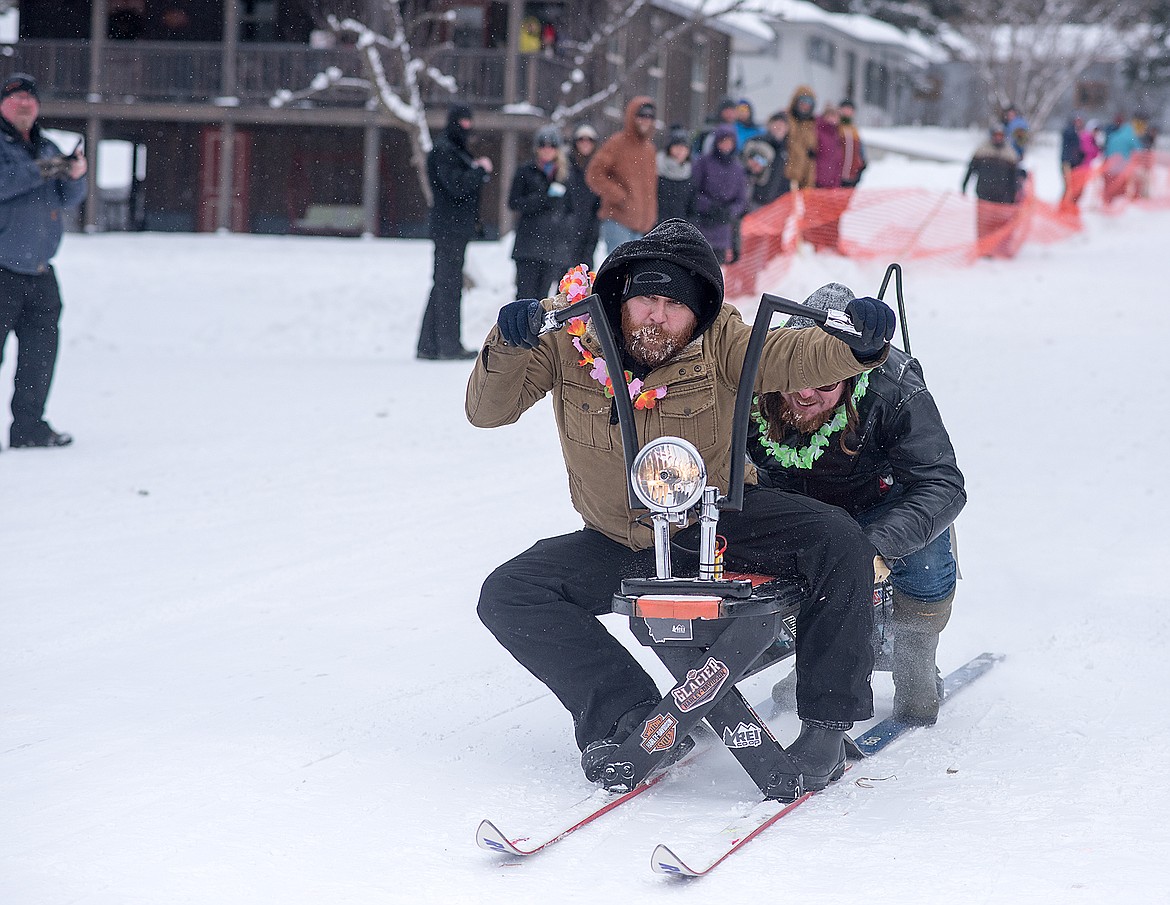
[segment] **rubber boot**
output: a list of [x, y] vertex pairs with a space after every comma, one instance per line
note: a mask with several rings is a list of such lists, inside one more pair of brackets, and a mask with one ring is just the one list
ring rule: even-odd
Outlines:
[[846, 760], [845, 733], [853, 724], [848, 722], [834, 723], [812, 720], [803, 720], [800, 735], [785, 750], [803, 776], [803, 791], [820, 791], [844, 774]]
[[895, 718], [910, 725], [925, 726], [934, 725], [937, 720], [941, 697], [941, 679], [936, 664], [936, 654], [939, 636], [950, 618], [954, 591], [940, 601], [927, 602], [910, 597], [895, 589], [893, 593], [895, 634], [892, 670], [895, 689], [893, 712]]

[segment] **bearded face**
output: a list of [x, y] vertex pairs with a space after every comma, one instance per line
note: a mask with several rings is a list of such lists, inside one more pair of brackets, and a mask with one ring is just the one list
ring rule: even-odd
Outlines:
[[696, 318], [689, 308], [671, 299], [653, 296], [631, 298], [622, 305], [622, 328], [626, 349], [634, 360], [650, 368], [656, 367], [667, 361], [691, 341], [696, 322]]
[[831, 419], [844, 394], [845, 385], [842, 381], [825, 390], [820, 388], [808, 388], [792, 392], [781, 393], [782, 402], [780, 417], [783, 423], [794, 428], [804, 434], [812, 434]]

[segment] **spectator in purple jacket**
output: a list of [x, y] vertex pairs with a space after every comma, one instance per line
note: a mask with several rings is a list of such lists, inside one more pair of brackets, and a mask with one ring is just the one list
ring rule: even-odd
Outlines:
[[736, 259], [735, 244], [735, 225], [745, 211], [749, 197], [749, 186], [745, 170], [736, 152], [737, 142], [735, 127], [730, 124], [722, 124], [714, 131], [714, 143], [711, 152], [701, 156], [692, 169], [694, 196], [695, 224], [712, 247], [721, 263], [731, 263]]
[[816, 162], [816, 188], [840, 188], [842, 184], [842, 176], [845, 160], [845, 152], [844, 141], [840, 133], [840, 117], [838, 108], [828, 104], [816, 121], [817, 147]]

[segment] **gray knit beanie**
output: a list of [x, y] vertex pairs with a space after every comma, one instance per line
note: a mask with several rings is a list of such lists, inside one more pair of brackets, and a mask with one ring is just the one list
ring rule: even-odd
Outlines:
[[[804, 301], [804, 305], [821, 310], [834, 310], [843, 312], [849, 303], [856, 298], [851, 289], [841, 283], [829, 283], [816, 290]], [[815, 326], [815, 322], [805, 316], [791, 316], [785, 324], [785, 327], [799, 329]]]

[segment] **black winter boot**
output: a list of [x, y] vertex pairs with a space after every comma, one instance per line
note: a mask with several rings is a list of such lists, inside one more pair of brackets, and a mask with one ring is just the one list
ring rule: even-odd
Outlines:
[[[632, 776], [622, 774], [620, 770], [607, 770], [614, 754], [659, 703], [656, 701], [633, 708], [620, 718], [607, 737], [588, 744], [582, 752], [581, 763], [584, 774], [589, 782], [600, 784], [612, 791], [628, 791], [633, 785]], [[694, 747], [695, 741], [688, 735], [680, 739], [658, 764], [656, 770], [662, 770], [679, 760]]]
[[895, 691], [893, 714], [896, 719], [912, 725], [925, 726], [933, 725], [937, 720], [942, 694], [942, 681], [936, 665], [936, 651], [940, 634], [950, 617], [954, 592], [939, 601], [927, 602], [912, 598], [894, 589], [894, 617], [896, 626], [892, 669]]
[[805, 792], [822, 790], [830, 783], [840, 778], [844, 774], [846, 760], [845, 733], [852, 726], [852, 722], [832, 722], [812, 720], [803, 720], [800, 734], [794, 742], [785, 749], [803, 776]]

